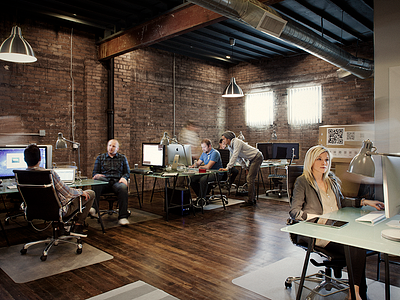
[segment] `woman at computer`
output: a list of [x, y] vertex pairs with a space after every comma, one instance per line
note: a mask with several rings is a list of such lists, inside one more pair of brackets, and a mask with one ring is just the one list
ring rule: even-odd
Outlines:
[[[308, 150], [305, 157], [303, 174], [296, 179], [291, 204], [291, 208], [289, 213], [292, 218], [298, 220], [306, 220], [317, 216], [335, 211], [346, 206], [359, 207], [368, 205], [380, 210], [385, 207], [382, 202], [373, 200], [345, 198], [341, 192], [341, 180], [330, 171], [331, 165], [331, 155], [328, 149], [321, 145], [317, 145]], [[366, 250], [354, 247], [350, 247], [350, 252], [354, 278], [354, 288], [357, 300], [361, 299], [366, 300], [366, 281], [365, 276]], [[324, 248], [330, 251], [344, 254], [344, 249], [343, 245], [328, 241], [316, 239], [316, 245]]]

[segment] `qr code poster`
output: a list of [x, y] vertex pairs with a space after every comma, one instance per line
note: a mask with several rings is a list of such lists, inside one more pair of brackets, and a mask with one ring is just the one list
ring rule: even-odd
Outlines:
[[343, 128], [328, 128], [327, 131], [327, 145], [344, 145], [345, 140], [345, 136], [344, 135], [345, 133], [345, 129]]

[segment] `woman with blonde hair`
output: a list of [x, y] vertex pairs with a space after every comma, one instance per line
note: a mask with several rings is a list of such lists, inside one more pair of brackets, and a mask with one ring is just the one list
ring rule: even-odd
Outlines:
[[[328, 149], [320, 144], [309, 149], [305, 155], [303, 174], [296, 179], [291, 204], [291, 208], [289, 213], [292, 218], [298, 220], [306, 220], [317, 216], [335, 211], [347, 206], [358, 207], [366, 205], [374, 207], [378, 210], [384, 207], [382, 202], [378, 201], [364, 199], [345, 198], [341, 191], [341, 184], [340, 179], [331, 172], [331, 155]], [[354, 273], [354, 287], [357, 300], [366, 299], [366, 283], [365, 276], [366, 250], [354, 247], [350, 247], [351, 260]], [[324, 248], [330, 251], [344, 254], [343, 245], [328, 241], [322, 240], [317, 240], [316, 245]]]

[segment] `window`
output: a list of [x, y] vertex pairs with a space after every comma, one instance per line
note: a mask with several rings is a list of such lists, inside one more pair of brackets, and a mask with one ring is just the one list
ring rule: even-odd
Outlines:
[[273, 124], [273, 91], [269, 92], [255, 93], [250, 94], [246, 94], [246, 122], [248, 126], [257, 127], [267, 126]]
[[296, 125], [316, 123], [322, 123], [322, 97], [321, 86], [310, 86], [312, 87], [294, 88], [288, 89], [288, 123], [291, 125]]

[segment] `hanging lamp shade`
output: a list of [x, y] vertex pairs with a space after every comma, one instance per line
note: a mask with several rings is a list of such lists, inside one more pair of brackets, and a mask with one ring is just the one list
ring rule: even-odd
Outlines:
[[22, 63], [29, 63], [37, 61], [37, 59], [34, 54], [33, 50], [29, 43], [22, 37], [21, 28], [17, 26], [12, 27], [11, 35], [0, 45], [0, 59], [11, 62]]
[[242, 89], [237, 85], [234, 77], [232, 77], [230, 82], [228, 86], [225, 89], [222, 95], [222, 97], [243, 97], [244, 95]]

